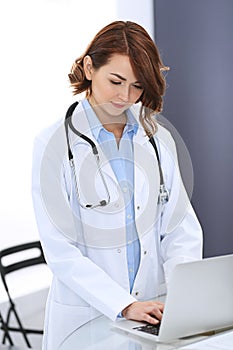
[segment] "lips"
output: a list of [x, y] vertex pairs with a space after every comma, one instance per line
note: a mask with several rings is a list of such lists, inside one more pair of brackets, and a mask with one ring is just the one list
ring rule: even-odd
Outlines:
[[113, 102], [111, 102], [112, 104], [115, 108], [120, 109], [125, 108], [126, 105], [121, 103]]

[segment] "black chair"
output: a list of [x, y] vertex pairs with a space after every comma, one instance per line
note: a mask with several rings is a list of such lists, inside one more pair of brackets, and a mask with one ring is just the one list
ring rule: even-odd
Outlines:
[[[6, 338], [11, 344], [12, 340], [9, 333], [11, 332], [20, 332], [23, 336], [28, 348], [32, 347], [29, 341], [27, 334], [30, 333], [39, 334], [43, 334], [43, 330], [25, 328], [16, 309], [15, 303], [11, 296], [7, 282], [6, 275], [15, 271], [25, 268], [40, 264], [46, 264], [45, 260], [40, 242], [39, 241], [35, 241], [27, 243], [18, 245], [7, 248], [0, 251], [0, 270], [1, 276], [5, 290], [8, 296], [9, 302], [9, 306], [6, 317], [5, 322], [1, 316], [1, 328], [3, 331], [3, 336], [2, 343], [5, 344]], [[24, 258], [21, 254], [21, 259], [19, 261], [8, 264], [5, 263], [6, 257], [15, 254], [14, 259], [17, 255], [16, 253], [24, 252], [29, 250], [33, 250], [35, 257]], [[18, 326], [14, 327], [10, 326], [11, 313], [14, 315]]]
[[11, 337], [9, 333], [8, 328], [1, 314], [1, 311], [0, 313], [0, 328], [3, 330], [5, 338], [7, 338], [9, 342], [9, 343], [12, 347], [14, 345]]

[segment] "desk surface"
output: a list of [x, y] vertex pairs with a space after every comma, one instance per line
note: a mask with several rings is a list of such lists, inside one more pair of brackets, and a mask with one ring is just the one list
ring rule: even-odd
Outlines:
[[79, 328], [68, 337], [59, 348], [59, 350], [75, 350], [79, 349], [86, 350], [102, 350], [106, 349], [117, 350], [166, 350], [181, 349], [189, 344], [196, 343], [201, 340], [208, 337], [194, 337], [174, 343], [170, 344], [164, 344], [158, 343], [132, 335], [127, 334], [123, 332], [119, 331], [111, 326], [112, 322], [104, 316], [100, 316]]

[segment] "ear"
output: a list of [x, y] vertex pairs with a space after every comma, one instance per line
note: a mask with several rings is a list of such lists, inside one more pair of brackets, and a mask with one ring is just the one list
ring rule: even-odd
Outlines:
[[92, 79], [93, 66], [91, 57], [88, 55], [84, 57], [83, 62], [84, 74], [85, 72], [86, 79], [91, 81]]

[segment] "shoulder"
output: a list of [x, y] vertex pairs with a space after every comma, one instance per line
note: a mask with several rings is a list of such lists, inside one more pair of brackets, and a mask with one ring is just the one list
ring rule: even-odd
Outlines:
[[[154, 118], [157, 126], [157, 131], [154, 136], [155, 141], [159, 147], [160, 153], [165, 154], [165, 153], [169, 153], [172, 157], [176, 159], [177, 157], [176, 145], [173, 137], [171, 133], [168, 129], [163, 121], [165, 119], [164, 117], [160, 115], [155, 114], [151, 117]], [[136, 104], [135, 104], [130, 107], [130, 111], [131, 111], [138, 122], [140, 124], [139, 118], [141, 107], [140, 103]], [[160, 119], [161, 116], [161, 121], [157, 119]]]
[[177, 149], [175, 141], [171, 132], [163, 125], [159, 122], [157, 122], [157, 131], [154, 136], [155, 141], [157, 145], [160, 157], [160, 161], [163, 167], [167, 167], [168, 166], [171, 170], [172, 169], [178, 165], [178, 160]]
[[33, 152], [35, 156], [39, 159], [43, 159], [44, 156], [54, 159], [58, 157], [60, 158], [65, 151], [66, 139], [65, 134], [64, 119], [61, 119], [49, 126], [43, 129], [38, 133], [34, 139], [33, 146]]
[[171, 133], [166, 127], [157, 122], [157, 125], [158, 129], [154, 137], [159, 140], [158, 141], [163, 143], [173, 148], [175, 146], [175, 142]]
[[[68, 111], [74, 104], [73, 102], [72, 104], [65, 107], [64, 112], [63, 111], [64, 116], [59, 119], [58, 120], [39, 131], [34, 140], [42, 143], [46, 143], [56, 134], [63, 135], [64, 137], [65, 133], [65, 116]], [[84, 100], [80, 100], [75, 107], [73, 113], [74, 117], [76, 115], [81, 111], [83, 111], [82, 102]]]
[[160, 145], [160, 147], [170, 154], [173, 157], [177, 158], [177, 154], [176, 145], [173, 137], [170, 131], [163, 125], [159, 122], [157, 122], [157, 125], [158, 129], [154, 137]]
[[[158, 115], [156, 114], [152, 115], [157, 125], [158, 129], [155, 135], [154, 134], [155, 139], [161, 140], [161, 141], [174, 143], [173, 137], [172, 136], [169, 130], [163, 124], [163, 123], [157, 120]], [[139, 118], [141, 107], [140, 103], [136, 104], [135, 104], [130, 107], [130, 110], [133, 114], [135, 118], [139, 121]]]
[[39, 131], [35, 138], [35, 142], [36, 141], [43, 143], [47, 143], [60, 128], [64, 126], [64, 119], [59, 119], [59, 120], [52, 124], [46, 127]]

